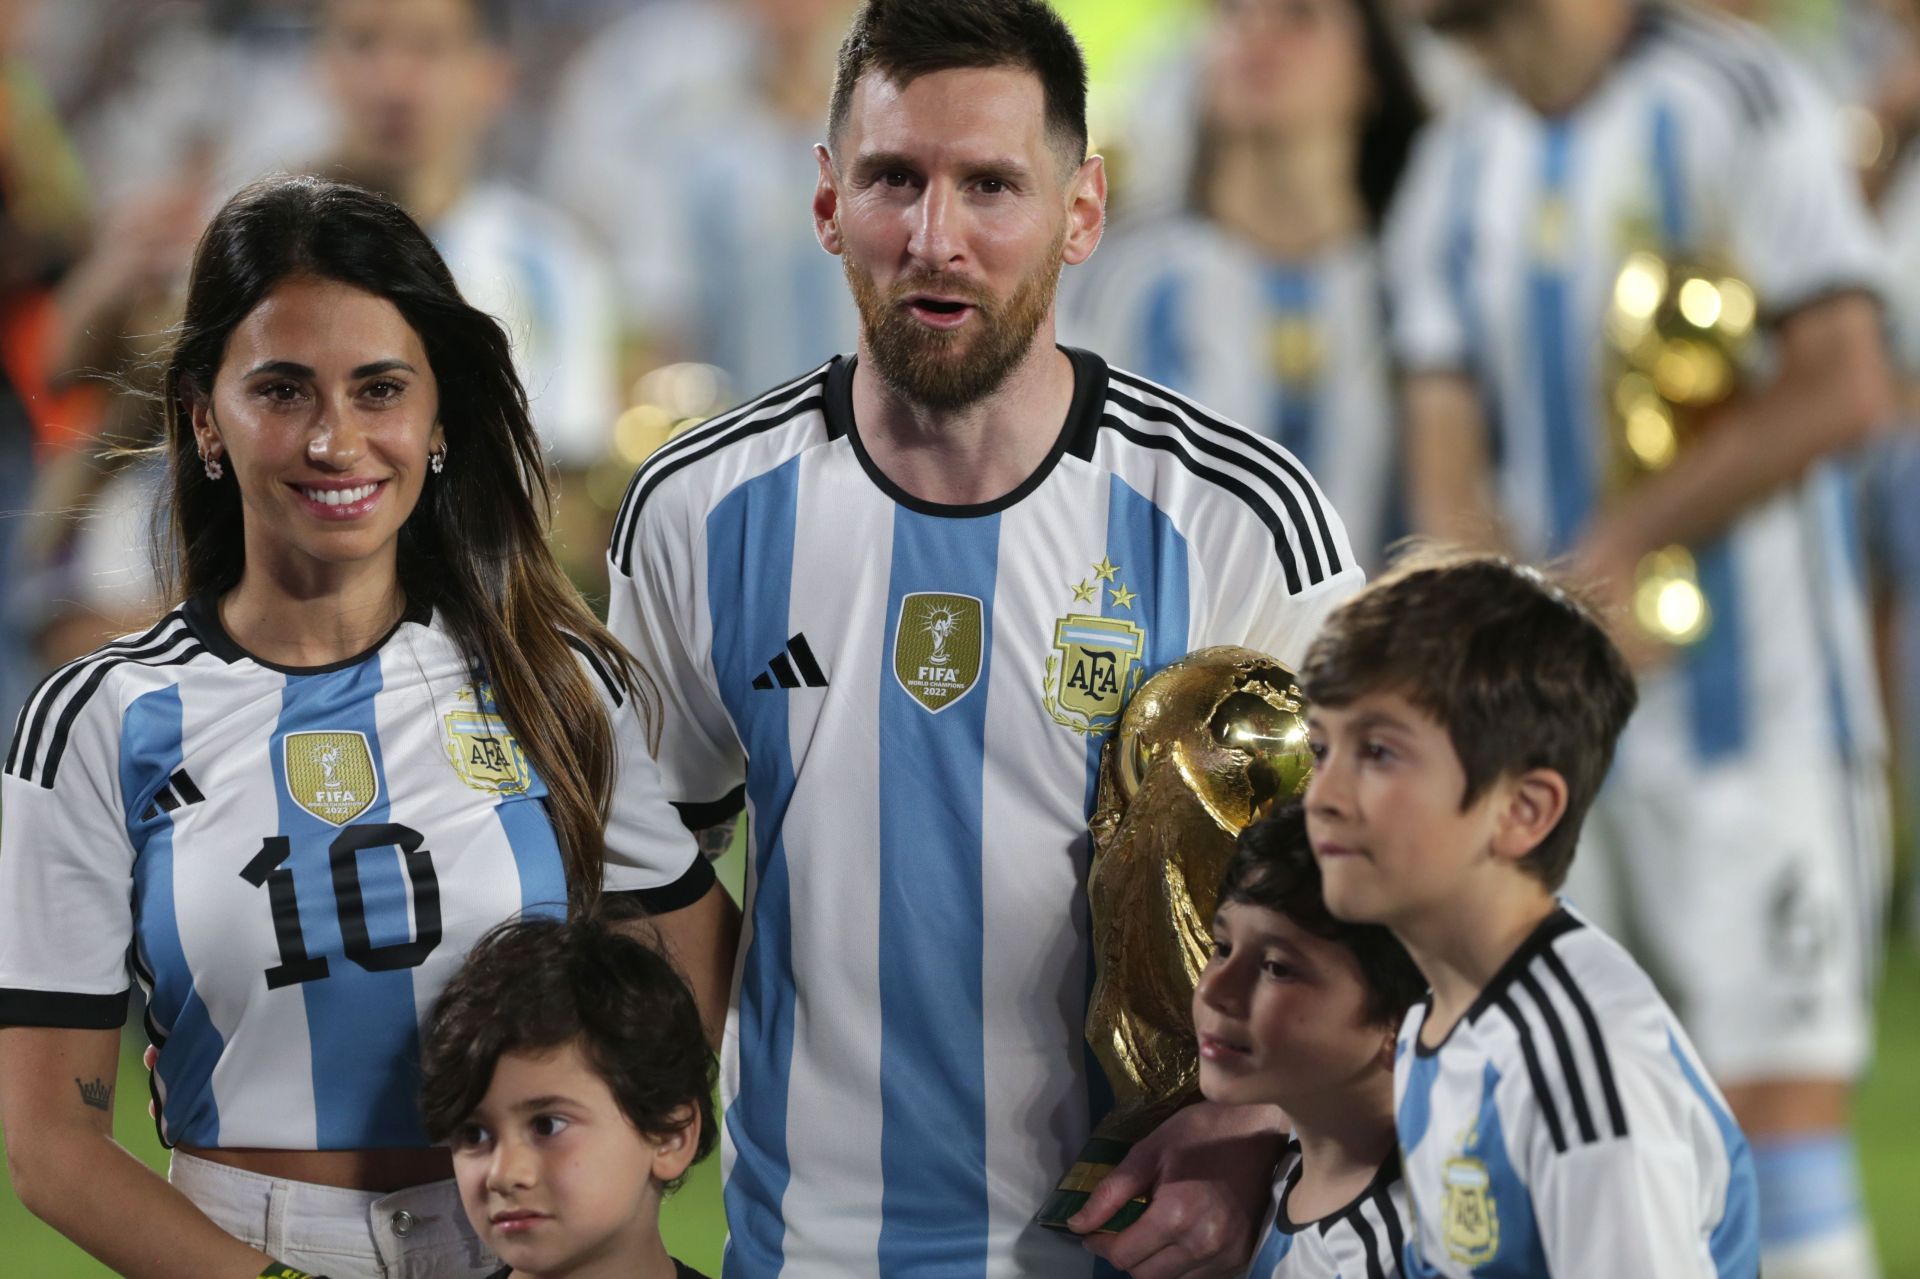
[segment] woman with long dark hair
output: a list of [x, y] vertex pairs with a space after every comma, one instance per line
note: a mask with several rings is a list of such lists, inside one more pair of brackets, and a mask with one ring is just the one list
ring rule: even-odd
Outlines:
[[[1066, 296], [1065, 334], [1279, 442], [1307, 466], [1341, 513], [1357, 554], [1376, 567], [1391, 536], [1395, 410], [1375, 237], [1426, 113], [1405, 50], [1382, 0], [1217, 0], [1189, 76], [1190, 145], [1172, 149], [1185, 166], [1181, 207], [1125, 209], [1133, 193], [1122, 187], [1116, 228]], [[1131, 155], [1136, 169], [1157, 157]]]
[[[120, 1273], [143, 1279], [245, 1279], [283, 1264], [336, 1279], [486, 1275], [493, 1268], [464, 1221], [445, 1150], [428, 1146], [415, 1103], [419, 1024], [473, 942], [504, 918], [588, 908], [602, 892], [638, 892], [652, 911], [723, 910], [710, 871], [662, 798], [648, 743], [653, 689], [566, 583], [543, 539], [550, 495], [537, 441], [500, 325], [464, 303], [431, 243], [401, 209], [360, 189], [311, 179], [281, 177], [250, 186], [221, 209], [202, 239], [164, 385], [172, 536], [160, 571], [178, 605], [153, 626], [54, 672], [26, 704], [6, 762], [0, 838], [0, 1112], [17, 1193], [32, 1210]], [[131, 976], [147, 991], [147, 1030], [159, 1052], [151, 1080], [163, 1140], [175, 1148], [169, 1186], [111, 1142], [111, 1098]]]

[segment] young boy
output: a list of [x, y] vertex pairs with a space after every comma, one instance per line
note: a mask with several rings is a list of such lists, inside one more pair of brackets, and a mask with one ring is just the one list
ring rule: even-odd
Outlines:
[[1296, 802], [1247, 827], [1226, 870], [1213, 923], [1214, 950], [1195, 990], [1193, 1016], [1199, 1044], [1201, 1089], [1213, 1102], [1275, 1104], [1286, 1112], [1294, 1132], [1276, 1174], [1273, 1215], [1249, 1274], [1254, 1279], [1334, 1279], [1338, 1276], [1398, 1277], [1405, 1236], [1406, 1205], [1394, 1128], [1392, 1063], [1395, 1029], [1426, 985], [1402, 946], [1381, 926], [1340, 922], [1327, 912], [1301, 806]]
[[451, 1145], [461, 1198], [476, 1233], [507, 1265], [491, 1279], [702, 1279], [667, 1254], [658, 1230], [660, 1200], [716, 1142], [711, 1100], [715, 1069], [692, 995], [668, 962], [650, 948], [594, 919], [567, 923], [542, 919], [503, 924], [476, 945], [434, 1009], [423, 1044], [422, 1106], [428, 1135]]
[[1587, 609], [1536, 571], [1499, 559], [1430, 551], [1398, 567], [1332, 615], [1302, 670], [1315, 768], [1306, 798], [1309, 831], [1334, 915], [1386, 925], [1403, 941], [1433, 990], [1407, 1017], [1395, 1053], [1396, 1120], [1416, 1227], [1407, 1262], [1409, 1275], [1753, 1279], [1758, 1269], [1755, 1180], [1747, 1145], [1674, 1015], [1627, 952], [1557, 900], [1585, 816], [1637, 697], [1622, 655]]

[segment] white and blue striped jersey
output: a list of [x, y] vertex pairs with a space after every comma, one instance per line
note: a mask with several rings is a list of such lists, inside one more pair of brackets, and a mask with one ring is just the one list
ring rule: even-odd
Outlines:
[[[1502, 517], [1521, 554], [1543, 559], [1570, 550], [1600, 501], [1606, 443], [1602, 326], [1619, 266], [1633, 247], [1725, 258], [1755, 287], [1763, 318], [1775, 319], [1838, 291], [1881, 288], [1884, 255], [1842, 155], [1834, 110], [1795, 66], [1758, 30], [1684, 5], [1644, 4], [1633, 36], [1602, 83], [1564, 115], [1543, 118], [1503, 85], [1489, 81], [1466, 105], [1424, 132], [1390, 220], [1385, 253], [1396, 354], [1406, 368], [1471, 374], [1488, 419]], [[1690, 742], [1694, 758], [1707, 764], [1752, 755], [1763, 738], [1836, 741], [1846, 757], [1876, 754], [1880, 740], [1849, 481], [1831, 462], [1747, 512], [1720, 537], [1693, 549], [1715, 622], [1706, 638], [1646, 685], [1632, 734]]]
[[1302, 1149], [1297, 1139], [1290, 1140], [1276, 1175], [1274, 1205], [1262, 1230], [1260, 1246], [1247, 1273], [1247, 1279], [1398, 1279], [1407, 1237], [1407, 1200], [1397, 1152], [1388, 1158], [1365, 1190], [1348, 1205], [1313, 1222], [1295, 1223], [1289, 1214], [1288, 1202], [1303, 1173]]
[[1277, 260], [1204, 219], [1187, 215], [1152, 220], [1108, 236], [1096, 256], [1072, 275], [1063, 302], [1062, 334], [1275, 440], [1309, 469], [1339, 511], [1364, 565], [1378, 567], [1388, 542], [1403, 532], [1391, 511], [1396, 474], [1395, 408], [1378, 262], [1370, 242], [1357, 237], [1309, 260]]
[[882, 1274], [1072, 1277], [1094, 1265], [1077, 1243], [1028, 1224], [1082, 1145], [1104, 1088], [1082, 1039], [1090, 976], [1086, 825], [1102, 740], [1136, 681], [1198, 647], [1233, 642], [1297, 663], [1327, 612], [1362, 581], [1338, 518], [1306, 472], [1284, 450], [1088, 353], [1069, 350], [1077, 382], [1071, 410], [1044, 465], [1002, 500], [978, 506], [935, 505], [902, 492], [867, 457], [852, 416], [853, 360], [841, 358], [667, 444], [634, 477], [610, 547], [610, 624], [660, 682], [665, 710], [660, 759], [667, 792], [697, 827], [747, 806], [752, 842], [741, 958], [722, 1070], [727, 1279]]
[[477, 182], [428, 230], [469, 304], [498, 318], [508, 332], [535, 426], [557, 466], [583, 469], [608, 451], [617, 412], [619, 319], [608, 258], [568, 213], [499, 180]]
[[[50, 675], [23, 708], [5, 767], [0, 834], [0, 1023], [108, 1029], [125, 1021], [132, 972], [147, 994], [147, 1030], [160, 1051], [153, 1077], [163, 1141], [205, 1147], [340, 1149], [427, 1145], [417, 1110], [419, 1026], [475, 941], [491, 926], [524, 913], [562, 914], [567, 894], [559, 848], [544, 803], [547, 788], [505, 726], [491, 692], [429, 610], [415, 609], [371, 652], [327, 667], [287, 669], [250, 657], [227, 636], [210, 601], [196, 601]], [[622, 773], [607, 831], [606, 891], [651, 891], [651, 904], [669, 909], [711, 882], [711, 872], [662, 796], [638, 709], [596, 668], [589, 677], [608, 701]]]
[[1758, 1272], [1758, 1194], [1748, 1146], [1681, 1026], [1646, 974], [1617, 943], [1563, 906], [1515, 951], [1437, 1048], [1420, 1043], [1428, 1002], [1410, 1009], [1398, 1040], [1395, 1073], [1397, 1125], [1415, 1232], [1404, 1262], [1409, 1279], [1536, 1279], [1631, 1275], [1638, 1279], [1756, 1279]]

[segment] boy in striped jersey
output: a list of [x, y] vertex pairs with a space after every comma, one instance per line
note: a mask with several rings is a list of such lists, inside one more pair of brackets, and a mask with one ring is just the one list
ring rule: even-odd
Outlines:
[[1433, 989], [1407, 1016], [1396, 1050], [1394, 1104], [1414, 1227], [1404, 1262], [1408, 1276], [1633, 1276], [1637, 1279], [1754, 1279], [1758, 1272], [1757, 1191], [1748, 1146], [1672, 1011], [1625, 950], [1557, 900], [1586, 813], [1637, 697], [1625, 660], [1587, 608], [1531, 570], [1494, 557], [1425, 555], [1409, 560], [1333, 615], [1302, 670], [1315, 768], [1305, 804], [1329, 909], [1342, 919], [1386, 924], [1404, 943]]
[[1382, 926], [1341, 922], [1327, 911], [1300, 804], [1292, 803], [1243, 831], [1223, 879], [1212, 927], [1214, 948], [1194, 992], [1193, 1015], [1199, 1044], [1201, 1088], [1212, 1102], [1277, 1104], [1289, 1117], [1293, 1134], [1276, 1170], [1274, 1204], [1249, 1279], [1387, 1279], [1399, 1275], [1407, 1203], [1395, 1139], [1392, 1094], [1393, 1047], [1399, 1023], [1426, 985], [1401, 944]]

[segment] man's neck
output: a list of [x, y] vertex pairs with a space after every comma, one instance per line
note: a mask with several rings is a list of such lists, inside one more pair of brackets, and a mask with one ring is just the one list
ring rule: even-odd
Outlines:
[[1392, 1072], [1386, 1070], [1376, 1070], [1337, 1099], [1317, 1099], [1313, 1105], [1287, 1110], [1302, 1149], [1301, 1175], [1289, 1197], [1286, 1207], [1290, 1224], [1306, 1224], [1335, 1213], [1354, 1201], [1369, 1185], [1395, 1145]]
[[1530, 876], [1512, 867], [1493, 868], [1466, 892], [1412, 921], [1396, 921], [1391, 926], [1432, 988], [1432, 1007], [1421, 1029], [1421, 1040], [1430, 1046], [1444, 1038], [1531, 934], [1558, 908], [1555, 897]]
[[419, 223], [430, 228], [449, 213], [466, 194], [474, 178], [475, 169], [472, 156], [446, 154], [416, 166], [400, 169], [380, 165], [349, 153], [340, 153], [332, 167], [340, 176], [390, 195]]
[[977, 505], [1002, 499], [1040, 468], [1057, 439], [1073, 400], [1075, 377], [1072, 363], [1055, 345], [1051, 319], [1040, 328], [1028, 353], [993, 394], [954, 410], [933, 409], [900, 397], [879, 378], [863, 342], [852, 385], [853, 412], [862, 443], [871, 461], [896, 485], [917, 499], [940, 505]]
[[1350, 239], [1364, 229], [1365, 213], [1357, 187], [1357, 145], [1343, 130], [1290, 136], [1247, 133], [1221, 137], [1202, 199], [1211, 218], [1227, 230], [1276, 258], [1307, 258]]
[[1630, 36], [1637, 6], [1632, 0], [1537, 0], [1531, 5], [1519, 6], [1486, 30], [1468, 38], [1490, 72], [1542, 115], [1560, 115], [1574, 108], [1599, 86]]

